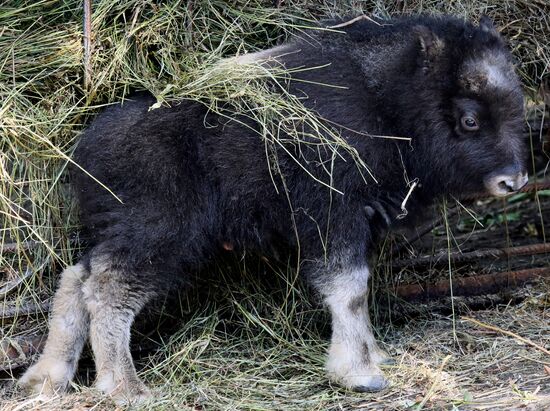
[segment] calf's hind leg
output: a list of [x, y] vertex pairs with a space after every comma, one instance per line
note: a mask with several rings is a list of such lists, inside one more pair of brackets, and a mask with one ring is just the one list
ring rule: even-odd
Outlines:
[[117, 401], [123, 403], [138, 402], [150, 396], [148, 390], [138, 377], [132, 359], [129, 345], [130, 341], [130, 329], [136, 315], [154, 294], [151, 284], [146, 284], [139, 279], [140, 275], [134, 275], [114, 266], [108, 258], [93, 258], [91, 262], [91, 275], [85, 283], [83, 289], [85, 303], [90, 315], [90, 336], [97, 372], [96, 387], [105, 393], [110, 394]]
[[89, 274], [81, 263], [66, 269], [62, 274], [59, 286], [53, 301], [52, 315], [49, 324], [49, 332], [46, 344], [38, 362], [28, 369], [19, 381], [19, 385], [36, 393], [42, 392], [47, 395], [63, 392], [74, 375], [82, 349], [87, 337], [89, 320], [88, 312], [83, 301], [82, 286]]

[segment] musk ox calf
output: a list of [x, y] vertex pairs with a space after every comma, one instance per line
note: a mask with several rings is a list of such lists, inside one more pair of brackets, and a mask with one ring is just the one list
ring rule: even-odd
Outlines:
[[[294, 70], [288, 88], [309, 108], [340, 130], [342, 136], [368, 166], [373, 177], [357, 166], [350, 151], [335, 152], [312, 144], [298, 145], [290, 138], [271, 148], [278, 161], [274, 168], [266, 157], [266, 142], [249, 125], [220, 118], [198, 103], [184, 101], [170, 108], [148, 110], [155, 101], [149, 95], [138, 95], [120, 106], [108, 108], [98, 116], [83, 135], [73, 159], [121, 199], [82, 172], [73, 172], [72, 182], [79, 201], [84, 226], [93, 242], [79, 263], [64, 270], [54, 301], [48, 340], [39, 361], [22, 376], [20, 383], [38, 392], [64, 391], [73, 377], [85, 341], [89, 335], [97, 369], [97, 388], [119, 399], [134, 401], [147, 396], [147, 390], [137, 376], [129, 348], [130, 329], [135, 316], [151, 299], [180, 283], [189, 283], [194, 274], [221, 255], [229, 242], [237, 253], [252, 252], [283, 260], [299, 248], [300, 272], [322, 298], [332, 315], [332, 337], [326, 366], [330, 379], [357, 391], [379, 391], [389, 384], [378, 366], [390, 358], [376, 343], [370, 324], [367, 303], [369, 273], [368, 255], [378, 237], [408, 210], [404, 223], [447, 193], [458, 197], [481, 190], [500, 197], [518, 189], [526, 183], [525, 149], [522, 143], [523, 105], [522, 90], [504, 41], [486, 17], [478, 26], [452, 17], [418, 17], [375, 22], [367, 19], [341, 25], [337, 30], [315, 31], [272, 49], [235, 59], [238, 65], [255, 61], [292, 68], [317, 68], [310, 70]], [[382, 135], [409, 137], [410, 141], [374, 137]], [[319, 184], [330, 170], [330, 184]]]

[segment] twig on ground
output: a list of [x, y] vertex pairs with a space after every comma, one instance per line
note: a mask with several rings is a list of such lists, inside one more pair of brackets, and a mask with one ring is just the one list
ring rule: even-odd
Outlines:
[[502, 328], [484, 323], [475, 319], [468, 317], [464, 316], [460, 318], [472, 323], [480, 327], [488, 329], [496, 332], [501, 333], [514, 338], [518, 340], [539, 350], [549, 356], [550, 356], [550, 351], [528, 339], [510, 331], [502, 329]]
[[84, 51], [84, 85], [85, 91], [89, 89], [91, 82], [91, 68], [90, 64], [91, 54], [91, 0], [84, 0], [83, 4], [84, 10], [84, 16], [83, 29], [84, 37], [83, 41]]
[[49, 312], [51, 305], [51, 301], [48, 300], [38, 303], [31, 302], [23, 305], [10, 306], [4, 307], [4, 309], [0, 311], [0, 318], [4, 319], [32, 315], [40, 313], [45, 313]]
[[381, 25], [380, 23], [365, 15], [361, 15], [342, 23], [336, 25], [330, 26], [327, 28], [333, 29], [345, 27], [353, 24], [361, 20], [367, 20], [380, 26]]
[[409, 191], [407, 193], [405, 197], [400, 206], [401, 212], [396, 218], [398, 219], [402, 219], [408, 215], [408, 210], [406, 209], [406, 205], [412, 193], [417, 186], [419, 182], [418, 179], [416, 179], [410, 183]]
[[[392, 255], [397, 255], [406, 247], [414, 243], [423, 237], [428, 234], [440, 224], [442, 219], [438, 217], [420, 228], [411, 238], [407, 239], [402, 243], [397, 245], [392, 252]], [[521, 193], [527, 193], [550, 189], [550, 181], [542, 181], [540, 182], [528, 184], [514, 194]], [[477, 193], [463, 199], [466, 200], [483, 199], [491, 196], [489, 194], [483, 193]], [[457, 206], [450, 209], [454, 215], [459, 209]], [[447, 256], [447, 252], [445, 252], [445, 256]]]
[[[3, 339], [0, 343], [0, 372], [11, 371], [28, 365], [32, 362], [35, 355], [41, 353], [46, 342], [46, 336], [48, 335], [44, 333], [7, 339]], [[138, 353], [141, 355], [157, 350], [159, 346], [157, 342], [145, 339], [136, 343], [132, 343], [131, 348], [131, 353]], [[84, 358], [89, 358], [90, 352], [84, 352]]]
[[36, 244], [35, 242], [31, 242], [27, 241], [28, 242], [12, 243], [6, 243], [0, 246], [0, 254], [15, 253], [16, 253], [22, 250], [26, 250], [34, 247]]
[[41, 352], [46, 340], [45, 335], [43, 334], [9, 339], [4, 339], [0, 344], [0, 371], [9, 371], [29, 364], [34, 354]]
[[[421, 410], [428, 401], [432, 398], [435, 393], [436, 387], [440, 382], [440, 378], [435, 378], [433, 382], [425, 396], [422, 400], [420, 404], [416, 407], [416, 410]], [[443, 360], [439, 368], [438, 367], [438, 372], [437, 377], [440, 377], [441, 373], [442, 373], [443, 369], [448, 361], [452, 356], [451, 355], [447, 355]]]
[[391, 262], [392, 266], [397, 268], [406, 267], [410, 267], [422, 265], [434, 265], [439, 263], [443, 263], [447, 264], [449, 258], [454, 262], [464, 262], [487, 258], [492, 258], [496, 259], [513, 256], [517, 256], [532, 255], [550, 253], [550, 243], [541, 243], [537, 244], [533, 244], [520, 246], [500, 248], [476, 250], [469, 252], [453, 252], [449, 253], [445, 250], [432, 256], [421, 256], [414, 258], [402, 259]]
[[189, 0], [187, 6], [186, 26], [187, 36], [188, 34], [187, 43], [188, 47], [191, 49], [193, 45], [193, 18], [194, 6], [193, 1]]
[[[511, 271], [453, 279], [452, 289], [455, 296], [473, 296], [498, 292], [507, 287], [518, 286], [535, 281], [540, 278], [550, 276], [550, 267], [536, 268], [515, 271]], [[447, 279], [430, 284], [409, 284], [398, 286], [395, 291], [396, 295], [407, 301], [424, 300], [443, 297], [451, 295], [451, 285]]]
[[[506, 196], [514, 195], [520, 193], [529, 193], [544, 190], [550, 189], [550, 181], [541, 181], [539, 182], [531, 183], [526, 185], [519, 190], [510, 194]], [[464, 197], [461, 199], [468, 200], [475, 200], [489, 198], [494, 196], [488, 193], [476, 193], [469, 196]]]
[[0, 298], [4, 298], [12, 292], [16, 290], [23, 282], [32, 276], [34, 272], [28, 267], [22, 274], [13, 280], [6, 282], [0, 289]]

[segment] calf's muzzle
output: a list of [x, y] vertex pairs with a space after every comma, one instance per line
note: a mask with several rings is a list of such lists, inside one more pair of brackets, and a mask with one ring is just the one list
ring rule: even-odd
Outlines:
[[491, 195], [498, 196], [504, 196], [517, 191], [523, 187], [528, 182], [528, 173], [519, 166], [511, 166], [497, 171], [489, 175], [484, 181], [486, 189]]

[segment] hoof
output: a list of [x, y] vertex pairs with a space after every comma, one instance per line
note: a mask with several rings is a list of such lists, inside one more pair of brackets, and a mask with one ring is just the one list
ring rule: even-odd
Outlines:
[[42, 394], [48, 397], [64, 393], [66, 390], [72, 375], [71, 367], [62, 361], [47, 359], [41, 359], [34, 365], [29, 368], [19, 380], [17, 384], [24, 390], [32, 394]]
[[382, 391], [390, 385], [389, 381], [383, 376], [379, 375], [380, 376], [375, 376], [371, 377], [371, 379], [368, 383], [351, 387], [352, 391], [364, 393], [372, 393]]
[[390, 358], [381, 350], [373, 350], [369, 354], [369, 358], [361, 357], [360, 353], [353, 354], [344, 344], [332, 344], [329, 353], [326, 366], [327, 372], [330, 379], [340, 385], [352, 390], [362, 392], [374, 392], [381, 391], [389, 385], [388, 381], [384, 376], [378, 365], [379, 362]]
[[387, 357], [379, 362], [378, 364], [384, 366], [393, 366], [397, 365], [397, 361], [394, 359], [390, 357]]
[[123, 379], [115, 378], [114, 373], [106, 373], [99, 376], [95, 385], [98, 390], [105, 394], [109, 395], [117, 405], [134, 405], [142, 403], [151, 397], [151, 393], [147, 386], [136, 377], [129, 379]]
[[395, 365], [396, 361], [383, 350], [377, 347], [371, 351], [369, 351], [369, 359], [371, 363], [378, 365]]
[[376, 366], [371, 366], [349, 369], [329, 371], [329, 377], [335, 382], [353, 391], [360, 392], [377, 392], [382, 390], [389, 386], [389, 382], [385, 377], [380, 369]]
[[113, 400], [117, 405], [122, 406], [133, 405], [137, 405], [141, 404], [146, 401], [152, 397], [152, 395], [150, 391], [144, 384], [140, 383], [139, 386], [128, 387], [124, 390], [116, 390], [110, 394]]

